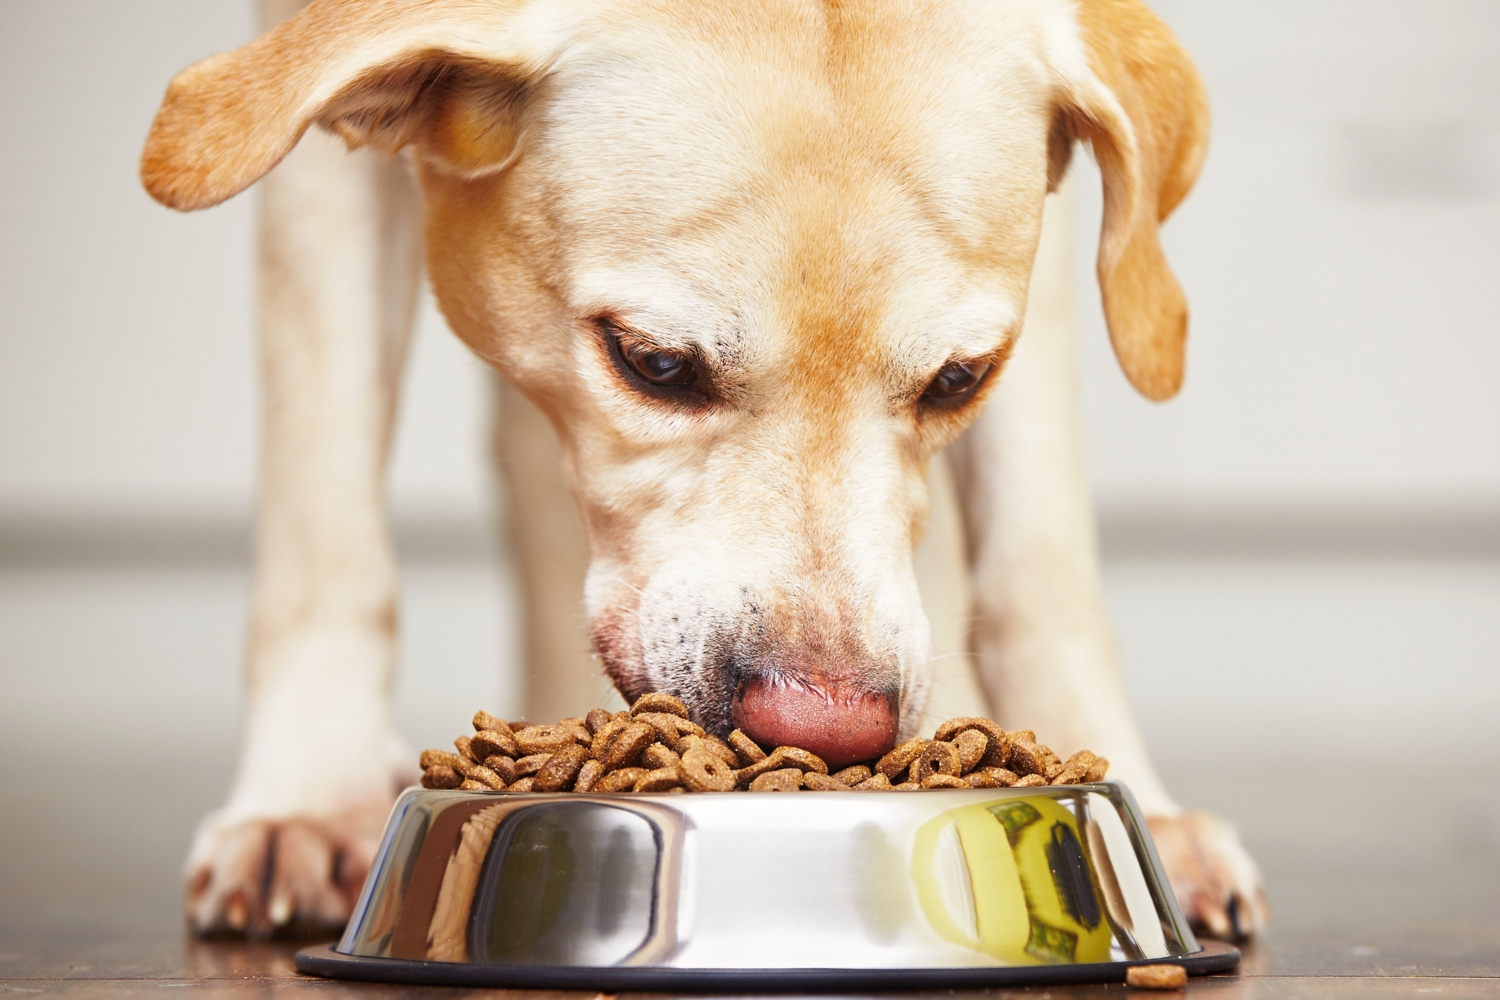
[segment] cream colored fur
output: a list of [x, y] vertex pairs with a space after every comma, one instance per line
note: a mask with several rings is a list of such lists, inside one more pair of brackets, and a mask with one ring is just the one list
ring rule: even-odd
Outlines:
[[[190, 857], [189, 911], [196, 927], [252, 930], [342, 919], [368, 862], [381, 813], [408, 772], [390, 715], [396, 581], [381, 488], [417, 271], [416, 202], [405, 160], [344, 153], [310, 124], [389, 153], [410, 147], [425, 200], [427, 268], [453, 330], [518, 388], [557, 433], [567, 479], [513, 473], [512, 512], [536, 630], [564, 623], [582, 548], [557, 510], [564, 481], [579, 505], [590, 559], [583, 589], [595, 651], [625, 694], [666, 687], [684, 695], [707, 725], [726, 725], [737, 664], [819, 672], [821, 650], [841, 650], [839, 681], [897, 693], [903, 734], [921, 726], [935, 675], [913, 553], [929, 522], [928, 464], [950, 443], [973, 575], [974, 651], [984, 691], [1004, 722], [1038, 729], [1063, 753], [1086, 744], [1110, 757], [1161, 827], [1167, 862], [1194, 916], [1221, 934], [1263, 921], [1258, 876], [1229, 827], [1179, 812], [1151, 768], [1121, 687], [1100, 595], [1090, 504], [1079, 450], [1076, 358], [1062, 227], [1042, 209], [1077, 137], [1092, 142], [1107, 182], [1099, 271], [1112, 338], [1126, 374], [1149, 397], [1171, 396], [1181, 379], [1186, 309], [1155, 232], [1193, 182], [1207, 137], [1201, 86], [1170, 33], [1135, 0], [942, 3], [779, 0], [734, 5], [636, 0], [318, 0], [256, 42], [188, 69], [172, 83], [142, 158], [147, 189], [174, 208], [208, 207], [270, 173], [263, 195], [265, 446], [246, 745], [229, 804], [205, 822]], [[713, 405], [689, 408], [643, 394], [611, 362], [605, 331], [622, 328], [665, 348], [692, 352], [716, 379]], [[539, 712], [581, 712], [591, 686], [566, 635], [530, 640]], [[945, 361], [1010, 362], [966, 407], [941, 411], [918, 398]], [[549, 449], [536, 414], [509, 397], [497, 448], [510, 468], [535, 473]], [[267, 2], [268, 24], [296, 5]]]

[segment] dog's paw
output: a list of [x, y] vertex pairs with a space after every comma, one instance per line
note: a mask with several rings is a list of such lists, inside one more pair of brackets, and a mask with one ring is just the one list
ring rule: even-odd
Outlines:
[[1233, 825], [1209, 813], [1191, 812], [1173, 816], [1148, 817], [1152, 835], [1180, 907], [1195, 929], [1206, 931], [1210, 936], [1226, 940], [1244, 940], [1265, 929], [1270, 915], [1259, 869], [1244, 848]]
[[200, 827], [187, 865], [186, 914], [192, 930], [198, 934], [233, 933], [261, 939], [282, 931], [336, 930], [348, 920], [373, 858], [391, 802], [371, 800], [328, 815], [230, 819], [222, 812], [208, 816]]

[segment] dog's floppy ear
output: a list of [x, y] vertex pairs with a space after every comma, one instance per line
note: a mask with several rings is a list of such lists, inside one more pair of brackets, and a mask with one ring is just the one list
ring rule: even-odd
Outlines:
[[148, 136], [141, 163], [142, 179], [150, 195], [169, 207], [188, 210], [213, 206], [245, 189], [278, 164], [314, 121], [334, 130], [352, 146], [369, 145], [391, 152], [416, 142], [423, 155], [463, 175], [478, 175], [506, 162], [515, 146], [519, 104], [528, 86], [544, 73], [551, 59], [519, 25], [524, 0], [314, 0], [308, 7], [254, 42], [188, 67], [171, 82]]
[[1052, 142], [1054, 182], [1066, 167], [1067, 153], [1075, 136], [1091, 142], [1104, 180], [1104, 214], [1097, 268], [1109, 332], [1117, 358], [1131, 383], [1146, 397], [1159, 401], [1173, 396], [1182, 384], [1188, 304], [1160, 246], [1158, 228], [1192, 187], [1207, 149], [1208, 111], [1203, 85], [1190, 59], [1170, 31], [1140, 0], [1079, 0], [1077, 13], [1087, 66], [1070, 73]]

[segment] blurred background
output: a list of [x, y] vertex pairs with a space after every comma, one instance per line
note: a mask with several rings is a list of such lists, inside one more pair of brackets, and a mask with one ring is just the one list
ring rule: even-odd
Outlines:
[[[1184, 800], [1229, 814], [1266, 865], [1283, 927], [1333, 919], [1337, 907], [1382, 905], [1376, 886], [1364, 900], [1319, 901], [1317, 874], [1328, 865], [1400, 865], [1402, 854], [1356, 837], [1301, 869], [1280, 778], [1364, 781], [1370, 802], [1418, 782], [1459, 795], [1462, 805], [1435, 842], [1457, 861], [1430, 889], [1446, 906], [1494, 888], [1500, 861], [1500, 466], [1500, 6], [1488, 0], [1155, 1], [1207, 78], [1216, 125], [1203, 180], [1165, 230], [1166, 247], [1194, 307], [1188, 381], [1180, 399], [1158, 407], [1133, 394], [1110, 356], [1091, 272], [1100, 208], [1092, 164], [1080, 156], [1076, 242], [1089, 455], [1101, 522], [1107, 591], [1131, 694], [1164, 769]], [[0, 930], [47, 910], [50, 878], [63, 865], [110, 889], [88, 920], [126, 912], [175, 919], [176, 874], [195, 817], [219, 802], [236, 745], [256, 451], [252, 192], [208, 213], [178, 216], [150, 202], [135, 178], [140, 143], [167, 81], [182, 66], [253, 36], [251, 0], [0, 0], [0, 582], [0, 846]], [[390, 480], [403, 570], [401, 722], [414, 745], [443, 745], [478, 703], [509, 713], [520, 707], [513, 577], [496, 538], [487, 437], [492, 385], [427, 303], [413, 347]], [[40, 805], [39, 783], [87, 784], [92, 804], [61, 832], [32, 822]], [[132, 864], [98, 861], [94, 816], [108, 802], [145, 799], [152, 814], [113, 822], [110, 841]]]

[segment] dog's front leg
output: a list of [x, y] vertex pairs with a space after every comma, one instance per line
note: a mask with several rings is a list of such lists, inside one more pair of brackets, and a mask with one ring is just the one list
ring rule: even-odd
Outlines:
[[188, 860], [187, 914], [200, 933], [224, 929], [260, 935], [285, 925], [337, 925], [347, 919], [395, 793], [411, 777], [391, 708], [396, 614], [396, 575], [384, 497], [384, 477], [393, 416], [420, 268], [419, 197], [406, 163], [365, 152], [349, 154], [341, 142], [316, 130], [261, 184], [261, 356], [263, 387], [261, 488], [247, 676], [247, 712], [237, 773], [226, 806], [202, 821]]
[[1110, 758], [1110, 776], [1125, 780], [1150, 818], [1176, 892], [1191, 918], [1222, 937], [1254, 932], [1266, 919], [1259, 875], [1231, 827], [1210, 815], [1183, 813], [1167, 792], [1151, 762], [1129, 706], [1102, 597], [1092, 503], [1083, 460], [1076, 333], [1068, 272], [1068, 200], [1049, 196], [1023, 333], [988, 408], [954, 447], [953, 456], [967, 528], [975, 595], [973, 649], [984, 686], [1003, 726], [1033, 729], [1062, 756], [1086, 747]]

